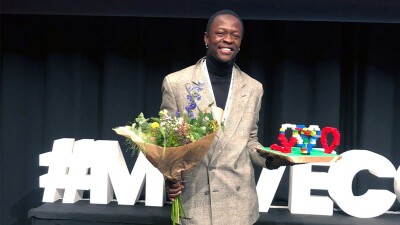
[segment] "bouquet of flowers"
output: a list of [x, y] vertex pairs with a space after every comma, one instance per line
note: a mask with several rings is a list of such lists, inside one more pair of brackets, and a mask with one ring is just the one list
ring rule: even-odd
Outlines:
[[[208, 152], [218, 130], [220, 126], [219, 118], [222, 114], [222, 110], [210, 105], [208, 110], [204, 111], [200, 111], [195, 118], [193, 111], [196, 106], [195, 100], [200, 100], [200, 95], [196, 92], [197, 95], [188, 95], [189, 104], [184, 112], [175, 112], [175, 116], [171, 116], [167, 110], [160, 110], [159, 117], [147, 118], [141, 113], [131, 125], [112, 129], [118, 134], [126, 137], [128, 142], [134, 151], [142, 151], [151, 164], [154, 166], [163, 174], [165, 178], [175, 183], [183, 181], [182, 176], [182, 172], [188, 171], [200, 162]], [[180, 224], [180, 218], [185, 217], [180, 196], [178, 196], [172, 203], [172, 207], [171, 218], [173, 225]]]

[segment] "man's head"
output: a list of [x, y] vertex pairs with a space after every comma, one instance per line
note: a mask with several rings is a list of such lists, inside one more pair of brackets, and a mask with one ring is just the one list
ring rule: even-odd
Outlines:
[[222, 62], [229, 62], [235, 58], [240, 49], [241, 42], [243, 35], [243, 25], [242, 21], [238, 15], [234, 12], [229, 10], [221, 10], [212, 15], [209, 19], [204, 37], [205, 44], [208, 49], [207, 54], [212, 56], [216, 59]]

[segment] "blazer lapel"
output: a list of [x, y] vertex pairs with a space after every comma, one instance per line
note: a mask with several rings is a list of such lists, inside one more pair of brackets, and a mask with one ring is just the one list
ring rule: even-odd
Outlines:
[[240, 70], [235, 67], [233, 76], [233, 84], [232, 91], [230, 99], [228, 99], [229, 103], [229, 107], [224, 124], [226, 125], [224, 131], [220, 132], [219, 139], [211, 159], [210, 164], [214, 164], [215, 159], [218, 157], [225, 147], [230, 141], [234, 135], [239, 124], [241, 120], [251, 93], [251, 90], [246, 84], [240, 75]]
[[[188, 92], [188, 94], [191, 94], [189, 90], [191, 85], [197, 86], [203, 84], [203, 88], [204, 89], [200, 91], [201, 100], [197, 101], [196, 100], [197, 110], [203, 111], [206, 110], [209, 106], [210, 104], [214, 103], [214, 97], [212, 93], [211, 86], [209, 82], [208, 74], [204, 71], [204, 67], [203, 63], [205, 62], [205, 57], [203, 58], [197, 62], [192, 79], [192, 83], [187, 85], [186, 88]], [[197, 116], [198, 111], [196, 113]]]

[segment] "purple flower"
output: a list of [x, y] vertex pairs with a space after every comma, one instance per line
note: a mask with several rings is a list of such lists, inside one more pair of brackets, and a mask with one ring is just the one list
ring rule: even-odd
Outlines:
[[180, 111], [176, 111], [175, 116], [176, 118], [180, 117], [181, 113]]
[[197, 101], [201, 100], [201, 96], [199, 92], [203, 90], [204, 86], [204, 83], [202, 82], [197, 83], [199, 84], [187, 84], [186, 86], [189, 93], [187, 96], [189, 103], [185, 108], [186, 112], [188, 113], [189, 117], [193, 119], [194, 117], [193, 111], [197, 106], [196, 101]]

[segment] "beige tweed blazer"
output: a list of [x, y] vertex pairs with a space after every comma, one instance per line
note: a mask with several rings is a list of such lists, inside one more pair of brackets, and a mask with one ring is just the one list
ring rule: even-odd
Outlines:
[[[259, 114], [263, 92], [262, 84], [243, 72], [235, 65], [233, 71], [233, 81], [227, 105], [230, 105], [224, 123], [224, 129], [219, 131], [206, 157], [193, 169], [183, 176], [186, 181], [182, 196], [182, 200], [186, 216], [181, 225], [244, 225], [256, 223], [259, 215], [258, 201], [253, 167], [253, 163], [265, 167], [265, 159], [259, 157], [254, 148], [261, 145], [257, 138]], [[171, 112], [184, 111], [188, 102], [187, 97], [188, 93], [187, 84], [197, 84], [201, 82], [209, 82], [208, 74], [204, 68], [205, 58], [201, 58], [197, 64], [168, 75], [164, 79], [162, 87], [162, 100], [161, 109], [166, 109]], [[200, 94], [202, 99], [197, 102], [197, 111], [205, 109], [214, 99], [210, 85], [206, 84]]]

